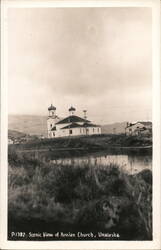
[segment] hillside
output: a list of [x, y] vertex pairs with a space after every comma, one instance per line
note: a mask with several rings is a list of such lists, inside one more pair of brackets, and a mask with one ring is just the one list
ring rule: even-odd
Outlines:
[[[45, 116], [26, 115], [9, 115], [9, 119], [8, 122], [9, 126], [9, 130], [13, 130], [28, 134], [33, 135], [42, 135], [47, 136], [47, 133], [46, 128], [47, 130], [46, 121], [47, 117]], [[126, 122], [122, 122], [124, 123], [116, 123], [104, 125], [102, 127], [102, 133], [109, 134], [115, 134], [124, 133], [125, 131]]]
[[20, 138], [26, 136], [26, 134], [18, 131], [12, 130], [9, 129], [8, 132], [8, 137], [11, 138]]
[[125, 133], [125, 128], [127, 124], [127, 122], [123, 122], [121, 123], [116, 123], [104, 125], [102, 127], [102, 133], [105, 134], [116, 134]]
[[8, 122], [8, 128], [9, 130], [13, 130], [17, 131], [31, 135], [42, 135], [46, 136], [47, 135], [46, 128], [46, 117], [44, 116], [26, 115], [9, 115]]

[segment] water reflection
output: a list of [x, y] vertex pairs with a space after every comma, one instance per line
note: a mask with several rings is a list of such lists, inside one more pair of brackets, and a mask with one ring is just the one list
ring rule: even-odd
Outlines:
[[132, 174], [139, 172], [144, 169], [152, 169], [152, 159], [151, 155], [136, 156], [132, 155], [102, 155], [98, 156], [97, 153], [95, 156], [94, 154], [90, 156], [72, 157], [73, 158], [55, 159], [49, 161], [58, 165], [60, 164], [63, 165], [69, 164], [72, 165], [80, 164], [79, 165], [83, 164], [98, 165], [96, 166], [102, 165], [107, 166], [105, 165], [113, 164], [117, 164], [119, 167]]
[[43, 151], [25, 152], [30, 155], [30, 157], [34, 159], [36, 158], [44, 162], [45, 163], [54, 163], [58, 165], [65, 165], [67, 164], [72, 165], [83, 164], [98, 165], [96, 166], [102, 165], [107, 166], [110, 164], [115, 164], [126, 171], [131, 174], [134, 174], [143, 170], [144, 169], [148, 169], [152, 170], [152, 153], [150, 148], [150, 150], [140, 149], [136, 149], [136, 150], [116, 148], [117, 149], [109, 149], [105, 151], [96, 152], [78, 151], [77, 150], [71, 151], [54, 151], [56, 150]]

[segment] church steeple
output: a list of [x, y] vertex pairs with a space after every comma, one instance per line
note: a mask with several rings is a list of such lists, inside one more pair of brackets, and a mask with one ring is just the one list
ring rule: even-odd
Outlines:
[[54, 116], [55, 116], [56, 111], [56, 107], [55, 107], [51, 104], [49, 108], [48, 109], [49, 113], [49, 117]]
[[77, 110], [75, 108], [71, 106], [69, 109], [69, 113], [71, 115], [69, 116], [74, 115], [74, 112]]

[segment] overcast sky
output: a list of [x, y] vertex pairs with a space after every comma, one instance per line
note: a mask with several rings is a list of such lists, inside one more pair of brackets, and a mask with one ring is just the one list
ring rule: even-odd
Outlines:
[[47, 108], [52, 103], [57, 109], [57, 114], [63, 117], [68, 115], [68, 109], [71, 104], [76, 108], [78, 115], [83, 115], [82, 109], [88, 109], [88, 118], [100, 124], [105, 123], [128, 121], [144, 120], [151, 119], [152, 77], [152, 56], [151, 45], [152, 41], [151, 24], [151, 8], [110, 8], [59, 8], [9, 9], [8, 14], [8, 29], [9, 91], [9, 114], [24, 114], [47, 115]]

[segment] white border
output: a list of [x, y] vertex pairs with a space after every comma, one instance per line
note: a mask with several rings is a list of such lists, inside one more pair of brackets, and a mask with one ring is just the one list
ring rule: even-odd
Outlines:
[[[161, 219], [160, 215], [161, 207], [160, 197], [161, 171], [161, 159], [160, 155], [161, 144], [160, 140], [161, 136], [160, 129], [161, 129], [160, 116], [160, 0], [142, 0], [138, 1], [130, 0], [122, 1], [114, 0], [110, 1], [106, 0], [102, 1], [101, 0], [89, 1], [84, 0], [80, 1], [76, 0], [70, 1], [64, 0], [56, 1], [50, 0], [46, 1], [28, 0], [1, 0], [1, 55], [2, 59], [1, 72], [1, 146], [0, 151], [1, 171], [0, 192], [1, 190], [0, 217], [1, 221], [0, 226], [0, 234], [1, 238], [0, 247], [2, 249], [161, 249], [161, 241], [160, 237]], [[152, 35], [153, 41], [152, 48], [153, 56], [152, 54], [153, 82], [153, 149], [153, 237], [154, 235], [153, 241], [57, 241], [34, 242], [28, 241], [20, 241], [16, 242], [12, 241], [7, 241], [7, 127], [8, 118], [7, 105], [7, 59], [7, 46], [4, 45], [7, 40], [7, 8], [36, 8], [38, 7], [42, 8], [47, 7], [122, 7], [152, 7]]]

